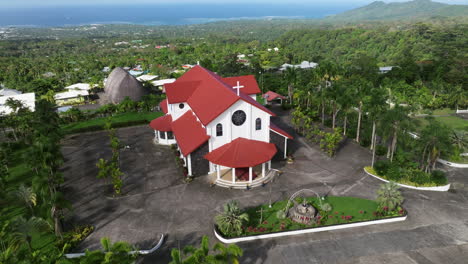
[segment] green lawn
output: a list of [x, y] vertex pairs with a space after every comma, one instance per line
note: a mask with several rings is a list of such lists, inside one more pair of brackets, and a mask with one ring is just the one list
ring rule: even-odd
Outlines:
[[[112, 117], [112, 127], [116, 128], [119, 127], [129, 126], [148, 123], [152, 120], [165, 114], [161, 112], [128, 112], [130, 113], [117, 114]], [[63, 125], [62, 128], [65, 134], [80, 133], [78, 132], [93, 131], [102, 130], [105, 123], [106, 123], [107, 117], [105, 118], [96, 118], [84, 121]]]
[[[446, 125], [452, 129], [455, 130], [459, 130], [468, 131], [468, 120], [455, 116], [444, 116], [442, 117], [434, 117], [435, 119], [436, 120]], [[425, 127], [428, 123], [428, 121], [424, 118], [418, 118], [416, 119], [420, 121], [419, 129], [417, 130], [420, 130]]]
[[[287, 204], [287, 200], [274, 203], [271, 209], [266, 205], [246, 209], [245, 211], [249, 216], [249, 221], [243, 227], [244, 231], [241, 236], [246, 236], [250, 235], [300, 229], [322, 226], [373, 220], [383, 218], [374, 214], [379, 206], [375, 201], [365, 199], [350, 197], [327, 197], [322, 203], [328, 203], [332, 206], [332, 210], [328, 214], [320, 210], [321, 219], [319, 224], [314, 223], [309, 225], [301, 224], [294, 222], [288, 218], [282, 219], [278, 219], [277, 214], [278, 211], [284, 209]], [[309, 203], [313, 204], [315, 208], [319, 208], [318, 203], [318, 198], [314, 197], [305, 198]], [[302, 198], [296, 198], [296, 202], [302, 202]], [[261, 218], [260, 208], [263, 210], [263, 217]], [[350, 217], [350, 221], [345, 219], [346, 216]]]

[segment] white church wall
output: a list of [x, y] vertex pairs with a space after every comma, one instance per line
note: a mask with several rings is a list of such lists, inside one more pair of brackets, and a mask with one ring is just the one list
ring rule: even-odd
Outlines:
[[[251, 127], [252, 131], [251, 135], [251, 139], [260, 141], [269, 142], [269, 138], [270, 134], [269, 131], [270, 119], [270, 115], [262, 110], [255, 107], [252, 107], [252, 112]], [[261, 128], [260, 130], [256, 130], [256, 121], [257, 117], [261, 119]]]
[[[174, 121], [176, 120], [186, 112], [191, 109], [187, 102], [184, 103], [181, 103], [169, 104], [168, 108], [168, 112], [172, 115], [172, 120]], [[180, 106], [183, 106], [183, 108], [180, 108]]]

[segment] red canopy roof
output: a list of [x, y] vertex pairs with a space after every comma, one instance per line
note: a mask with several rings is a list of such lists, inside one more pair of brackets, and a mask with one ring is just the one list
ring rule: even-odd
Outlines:
[[270, 129], [285, 137], [289, 139], [293, 139], [293, 137], [289, 134], [283, 130], [278, 127], [274, 124], [270, 122]]
[[165, 100], [161, 101], [159, 105], [162, 111], [166, 114], [168, 113], [167, 99], [163, 99]]
[[251, 140], [243, 138], [238, 138], [233, 141], [220, 147], [205, 155], [204, 157], [212, 163], [228, 167], [235, 168], [253, 167], [271, 160], [277, 151], [275, 144], [255, 140]]
[[267, 101], [271, 101], [279, 98], [284, 100], [285, 99], [287, 98], [279, 94], [272, 91], [268, 91], [268, 92], [262, 95], [262, 97], [267, 99]]
[[231, 87], [237, 86], [237, 81], [241, 86], [245, 86], [244, 87], [239, 90], [245, 94], [251, 95], [252, 94], [256, 94], [261, 92], [258, 86], [258, 84], [254, 76], [255, 75], [244, 75], [246, 76], [242, 76], [232, 77], [222, 78], [222, 82], [223, 81]]
[[174, 103], [178, 103], [187, 102], [187, 100], [198, 87], [201, 83], [201, 81], [176, 81], [176, 82], [168, 84], [165, 85], [166, 90], [166, 94], [170, 104]]
[[178, 144], [180, 148], [183, 155], [187, 156], [207, 141], [209, 137], [206, 133], [206, 129], [202, 127], [201, 123], [197, 119], [191, 110], [187, 111], [187, 112], [172, 123], [172, 128]]
[[171, 115], [166, 115], [155, 119], [150, 122], [150, 127], [154, 129], [154, 130], [166, 132], [172, 131], [172, 119]]

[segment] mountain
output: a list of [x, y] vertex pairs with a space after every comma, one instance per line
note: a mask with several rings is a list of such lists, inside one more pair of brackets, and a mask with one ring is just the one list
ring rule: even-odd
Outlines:
[[468, 5], [453, 5], [435, 2], [428, 0], [413, 0], [415, 1], [391, 3], [386, 3], [382, 1], [376, 1], [368, 5], [325, 18], [324, 20], [331, 21], [344, 21], [349, 22], [358, 21], [381, 20], [399, 20], [416, 19], [434, 17], [442, 17], [465, 16], [468, 14]]

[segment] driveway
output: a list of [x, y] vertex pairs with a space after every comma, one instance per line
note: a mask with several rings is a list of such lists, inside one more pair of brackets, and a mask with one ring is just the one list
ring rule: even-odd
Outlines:
[[[296, 136], [291, 145], [296, 160], [294, 164], [274, 163], [273, 167], [285, 172], [270, 186], [262, 187], [249, 190], [233, 190], [217, 187], [211, 187], [203, 176], [188, 184], [183, 183], [181, 174], [176, 165], [170, 148], [152, 145], [152, 131], [146, 126], [118, 129], [118, 137], [131, 148], [122, 151], [122, 170], [128, 175], [125, 181], [124, 196], [119, 198], [106, 197], [106, 187], [102, 180], [95, 179], [96, 172], [95, 165], [99, 157], [110, 157], [107, 135], [103, 132], [79, 134], [64, 141], [63, 152], [67, 160], [64, 170], [67, 197], [72, 201], [74, 210], [71, 221], [96, 225], [96, 231], [82, 243], [81, 248], [98, 248], [99, 237], [108, 236], [114, 241], [124, 240], [145, 249], [154, 244], [160, 233], [169, 235], [163, 246], [158, 252], [143, 259], [142, 263], [169, 263], [171, 249], [191, 244], [198, 245], [202, 235], [208, 235], [212, 243], [217, 242], [212, 231], [213, 218], [229, 200], [235, 199], [243, 206], [254, 206], [269, 202], [270, 196], [274, 201], [285, 199], [300, 189], [310, 188], [322, 195], [354, 196], [371, 199], [375, 198], [375, 192], [381, 182], [365, 174], [361, 168], [370, 163], [370, 152], [349, 141], [333, 159], [326, 157], [317, 147], [306, 144], [303, 138]], [[409, 216], [405, 222], [318, 233], [291, 237], [271, 239], [237, 244], [245, 251], [240, 263], [465, 263], [468, 258], [468, 178], [468, 170], [449, 170], [449, 182], [455, 182], [455, 190], [448, 192], [432, 192], [403, 189]], [[278, 111], [279, 116], [275, 118], [275, 123], [292, 133], [287, 126], [288, 118], [283, 111]]]

